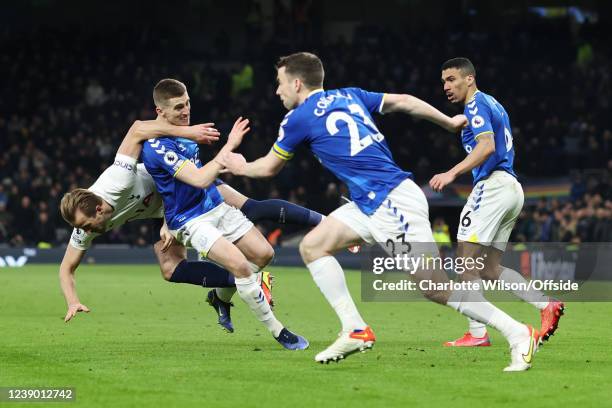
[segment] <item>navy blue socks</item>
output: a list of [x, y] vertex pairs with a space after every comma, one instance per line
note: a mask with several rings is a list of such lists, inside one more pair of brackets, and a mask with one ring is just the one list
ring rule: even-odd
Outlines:
[[176, 283], [186, 283], [206, 287], [235, 287], [234, 276], [229, 272], [223, 268], [211, 262], [197, 261], [191, 261], [183, 260], [176, 267], [169, 281]]
[[321, 221], [323, 216], [316, 212], [284, 200], [272, 199], [259, 201], [248, 198], [240, 210], [252, 221], [256, 222], [264, 220], [276, 222], [282, 224], [295, 224], [307, 226], [317, 226]]

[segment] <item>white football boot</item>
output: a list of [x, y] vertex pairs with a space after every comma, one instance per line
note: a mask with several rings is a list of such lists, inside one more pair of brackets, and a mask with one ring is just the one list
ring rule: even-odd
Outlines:
[[358, 351], [364, 352], [372, 348], [376, 340], [376, 337], [369, 326], [362, 330], [356, 330], [352, 332], [341, 332], [335, 342], [326, 349], [315, 356], [315, 361], [321, 363], [328, 363], [331, 361], [337, 362]]
[[510, 347], [511, 355], [511, 364], [504, 369], [505, 372], [512, 372], [525, 371], [530, 368], [539, 344], [539, 336], [538, 331], [534, 329], [530, 326], [526, 326], [527, 331], [525, 334], [524, 338]]

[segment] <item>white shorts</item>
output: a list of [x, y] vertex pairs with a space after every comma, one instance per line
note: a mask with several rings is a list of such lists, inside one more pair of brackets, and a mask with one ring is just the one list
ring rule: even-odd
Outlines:
[[[421, 189], [410, 179], [407, 179], [390, 192], [379, 208], [371, 216], [365, 215], [354, 202], [347, 203], [329, 214], [343, 223], [353, 230], [365, 241], [370, 244], [379, 243], [389, 252], [390, 246], [395, 248], [395, 253], [412, 252], [406, 247], [406, 243], [419, 243], [430, 244], [435, 243], [433, 236], [429, 219], [428, 204], [425, 196]], [[433, 245], [436, 254], [438, 249]]]
[[457, 236], [458, 240], [476, 243], [486, 246], [492, 246], [500, 250], [504, 251], [515, 223], [522, 209], [524, 201], [524, 194], [520, 183], [511, 175], [504, 171], [494, 171], [489, 177], [478, 182], [472, 191], [461, 213]]
[[233, 243], [242, 237], [253, 227], [253, 223], [239, 210], [225, 203], [222, 203], [212, 210], [202, 215], [188, 221], [184, 226], [177, 230], [171, 231], [175, 238], [184, 246], [196, 249], [201, 257], [206, 257], [214, 243], [221, 237], [223, 237]]

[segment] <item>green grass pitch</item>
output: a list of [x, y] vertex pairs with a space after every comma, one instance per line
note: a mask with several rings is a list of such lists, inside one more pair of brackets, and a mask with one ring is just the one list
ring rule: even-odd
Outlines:
[[[440, 347], [443, 341], [457, 337], [465, 331], [467, 321], [451, 309], [424, 302], [400, 303], [360, 303], [359, 308], [379, 338], [373, 350], [365, 354], [357, 354], [338, 364], [320, 365], [313, 362], [314, 355], [334, 340], [340, 324], [304, 268], [272, 268], [275, 278], [276, 314], [283, 323], [311, 340], [310, 350], [290, 353], [279, 346], [236, 296], [233, 316], [237, 331], [232, 335], [221, 331], [211, 308], [204, 301], [204, 289], [163, 282], [155, 265], [137, 266], [83, 265], [77, 273], [80, 300], [93, 310], [90, 314], [79, 314], [69, 325], [63, 322], [65, 308], [57, 278], [57, 265], [42, 265], [0, 269], [0, 387], [76, 387], [77, 402], [51, 404], [55, 407], [187, 407], [232, 407], [407, 406], [501, 406], [540, 407], [612, 405], [609, 383], [612, 376], [610, 360], [611, 303], [569, 303], [557, 334], [537, 353], [532, 370], [524, 373], [502, 373], [510, 355], [502, 336], [493, 332], [493, 347], [477, 349], [451, 349]], [[539, 313], [529, 305], [516, 302], [499, 305], [522, 321], [539, 325]], [[359, 273], [346, 273], [354, 298], [359, 299]], [[7, 406], [23, 406], [28, 404], [0, 403]]]

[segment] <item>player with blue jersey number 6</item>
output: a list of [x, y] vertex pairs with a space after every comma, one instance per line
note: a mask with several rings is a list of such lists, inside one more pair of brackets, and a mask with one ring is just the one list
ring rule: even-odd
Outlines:
[[[540, 336], [547, 340], [556, 330], [564, 308], [563, 303], [549, 298], [539, 291], [529, 288], [524, 277], [516, 271], [501, 265], [500, 261], [514, 225], [522, 209], [524, 198], [523, 191], [513, 167], [515, 154], [509, 115], [502, 105], [492, 96], [478, 90], [474, 65], [468, 58], [453, 58], [442, 64], [442, 81], [445, 93], [450, 102], [463, 105], [468, 124], [461, 132], [461, 142], [467, 154], [463, 160], [447, 172], [435, 175], [430, 181], [430, 186], [438, 192], [454, 181], [457, 176], [472, 171], [474, 187], [461, 213], [457, 234], [458, 244], [457, 256], [471, 259], [482, 257], [486, 260], [484, 269], [477, 271], [469, 268], [459, 276], [465, 281], [495, 280], [499, 279], [526, 289], [517, 289], [512, 292], [541, 311], [541, 322]], [[469, 331], [462, 337], [444, 344], [453, 347], [472, 347], [487, 346], [491, 344], [485, 325], [470, 318]]]

